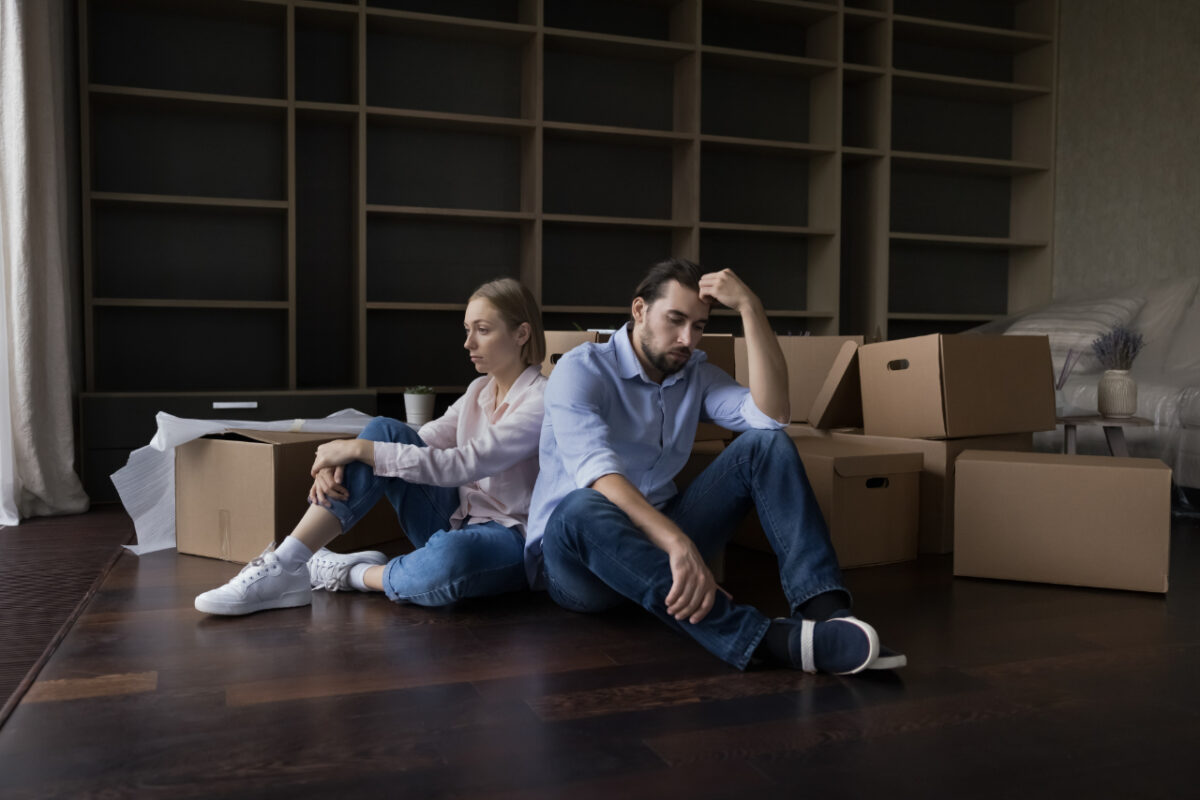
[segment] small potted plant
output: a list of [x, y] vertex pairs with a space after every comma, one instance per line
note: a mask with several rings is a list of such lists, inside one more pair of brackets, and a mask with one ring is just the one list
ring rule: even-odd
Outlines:
[[425, 385], [415, 385], [405, 388], [404, 395], [406, 421], [412, 424], [423, 424], [430, 421], [433, 414], [435, 398], [435, 393], [432, 387]]
[[1101, 416], [1120, 418], [1133, 416], [1137, 409], [1137, 385], [1129, 371], [1143, 344], [1143, 335], [1124, 326], [1117, 326], [1093, 341], [1091, 346], [1095, 356], [1105, 371], [1097, 386], [1097, 407]]

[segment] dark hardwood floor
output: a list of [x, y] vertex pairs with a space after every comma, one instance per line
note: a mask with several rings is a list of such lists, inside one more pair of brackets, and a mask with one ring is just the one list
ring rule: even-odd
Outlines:
[[[1194, 755], [1200, 742], [1200, 523], [1175, 520], [1169, 597], [951, 578], [948, 556], [846, 573], [860, 613], [910, 657], [910, 667], [895, 673], [844, 679], [779, 671], [735, 672], [635, 608], [587, 618], [562, 611], [541, 595], [510, 596], [442, 611], [393, 605], [380, 595], [319, 593], [313, 606], [234, 619], [207, 618], [192, 610], [192, 597], [236, 572], [234, 565], [164, 552], [141, 557], [124, 554], [0, 732], [0, 798], [280, 797], [647, 798], [1104, 797], [1188, 797], [1197, 795]], [[771, 557], [731, 548], [727, 587], [775, 614], [783, 609]], [[108, 525], [128, 526], [128, 519], [110, 514]]]

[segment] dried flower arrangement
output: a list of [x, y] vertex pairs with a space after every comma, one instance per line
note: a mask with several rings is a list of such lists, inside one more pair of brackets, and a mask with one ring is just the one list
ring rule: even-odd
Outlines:
[[1124, 326], [1117, 326], [1094, 340], [1091, 345], [1093, 353], [1102, 367], [1107, 370], [1128, 370], [1143, 346], [1143, 335]]

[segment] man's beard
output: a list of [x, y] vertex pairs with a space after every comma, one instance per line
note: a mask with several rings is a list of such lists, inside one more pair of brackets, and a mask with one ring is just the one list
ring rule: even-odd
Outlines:
[[662, 373], [664, 377], [675, 373], [682, 369], [689, 362], [687, 357], [677, 361], [673, 361], [669, 357], [672, 352], [683, 352], [683, 348], [677, 348], [673, 350], [659, 351], [654, 350], [651, 344], [648, 331], [644, 331], [640, 341], [644, 355], [653, 367]]

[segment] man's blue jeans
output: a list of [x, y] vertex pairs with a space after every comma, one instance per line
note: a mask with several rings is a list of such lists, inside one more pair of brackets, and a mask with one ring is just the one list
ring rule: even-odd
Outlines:
[[[384, 495], [396, 510], [402, 528], [416, 549], [412, 553], [397, 557], [386, 564], [383, 581], [385, 593], [391, 600], [429, 606], [448, 605], [464, 598], [493, 595], [527, 588], [524, 564], [524, 538], [520, 530], [492, 522], [448, 530], [450, 518], [459, 506], [458, 488], [414, 484], [400, 478], [378, 476], [362, 462], [347, 464], [343, 482], [349, 493], [348, 501], [331, 500], [329, 510], [340, 521], [343, 532], [350, 530]], [[407, 425], [391, 418], [377, 417], [366, 426], [358, 438], [426, 446], [414, 430]]]
[[[654, 545], [615, 504], [593, 489], [579, 489], [566, 496], [547, 522], [542, 546], [546, 584], [551, 597], [566, 609], [589, 613], [612, 607], [627, 598], [638, 603], [672, 627], [688, 635], [718, 657], [739, 668], [745, 668], [771, 621], [754, 607], [734, 603], [718, 590], [711, 611], [700, 623], [679, 622], [667, 613], [665, 600], [673, 581], [667, 554]], [[793, 442], [781, 431], [749, 431], [737, 437], [685, 491], [668, 502], [662, 511], [692, 539], [702, 556], [709, 560], [719, 552], [754, 503], [766, 534], [779, 559], [782, 586], [794, 613], [803, 602], [823, 592], [845, 591], [826, 525]]]

